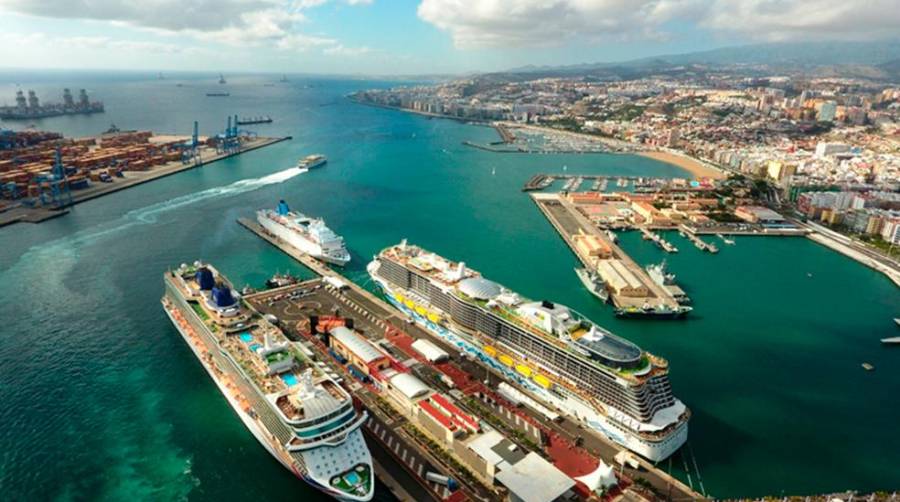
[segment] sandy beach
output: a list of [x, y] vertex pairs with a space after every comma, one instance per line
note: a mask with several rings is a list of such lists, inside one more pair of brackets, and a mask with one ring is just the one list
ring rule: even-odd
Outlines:
[[727, 174], [720, 170], [691, 157], [666, 151], [645, 151], [641, 152], [635, 152], [636, 154], [656, 160], [674, 165], [688, 171], [696, 178], [700, 178], [723, 179], [727, 178]]

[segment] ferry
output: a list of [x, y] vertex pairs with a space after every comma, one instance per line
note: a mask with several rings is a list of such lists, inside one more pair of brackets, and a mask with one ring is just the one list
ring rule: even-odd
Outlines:
[[673, 395], [668, 376], [668, 362], [607, 331], [568, 307], [548, 301], [533, 301], [481, 276], [478, 272], [403, 241], [380, 252], [366, 268], [370, 276], [389, 301], [415, 322], [455, 347], [462, 353], [497, 371], [537, 400], [564, 413], [650, 461], [664, 461], [687, 441], [690, 410]]
[[280, 329], [247, 305], [227, 280], [211, 265], [195, 261], [191, 266], [185, 264], [164, 274], [165, 292], [162, 302], [166, 314], [246, 427], [266, 450], [295, 476], [322, 492], [340, 501], [363, 502], [371, 500], [374, 493], [374, 474], [371, 456], [360, 429], [369, 416], [354, 408], [351, 396], [287, 339]]
[[324, 155], [318, 154], [314, 154], [303, 158], [298, 161], [297, 167], [303, 169], [311, 169], [319, 167], [327, 163], [327, 159]]
[[257, 212], [257, 221], [267, 232], [291, 245], [300, 251], [325, 262], [340, 266], [346, 265], [351, 259], [342, 237], [333, 232], [320, 218], [312, 218], [301, 213], [292, 211], [284, 200], [280, 200], [276, 210], [264, 209]]

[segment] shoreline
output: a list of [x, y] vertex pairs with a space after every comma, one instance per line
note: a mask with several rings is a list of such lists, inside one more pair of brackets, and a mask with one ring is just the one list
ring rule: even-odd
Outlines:
[[708, 178], [716, 180], [727, 179], [727, 174], [721, 170], [690, 156], [684, 154], [663, 150], [651, 150], [649, 151], [639, 151], [634, 154], [673, 165], [691, 173], [696, 178]]
[[[361, 105], [399, 111], [426, 117], [447, 119], [472, 125], [490, 126], [492, 124], [499, 124], [512, 129], [524, 129], [568, 135], [604, 144], [615, 150], [610, 152], [597, 152], [615, 154], [634, 154], [672, 165], [688, 172], [696, 179], [707, 178], [715, 180], [722, 180], [727, 178], [727, 173], [705, 162], [680, 152], [662, 149], [651, 149], [645, 150], [642, 145], [608, 137], [531, 124], [523, 124], [506, 121], [485, 121], [423, 111], [363, 101], [348, 96], [348, 100]], [[517, 152], [496, 151], [476, 145], [470, 145], [494, 153], [521, 153]]]

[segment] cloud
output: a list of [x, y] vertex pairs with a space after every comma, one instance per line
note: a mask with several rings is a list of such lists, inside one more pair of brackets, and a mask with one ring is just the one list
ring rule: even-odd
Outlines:
[[[0, 0], [0, 10], [33, 16], [68, 19], [84, 19], [104, 21], [120, 26], [135, 27], [161, 36], [186, 35], [202, 41], [238, 46], [271, 46], [279, 49], [304, 51], [317, 47], [334, 49], [341, 46], [337, 40], [299, 33], [298, 26], [308, 21], [302, 11], [326, 4], [328, 0], [79, 0]], [[351, 5], [371, 3], [371, 0], [342, 0]]]
[[592, 41], [628, 38], [665, 38], [666, 23], [679, 22], [724, 34], [739, 34], [752, 39], [771, 40], [832, 38], [853, 39], [867, 39], [897, 35], [900, 27], [900, 11], [895, 0], [869, 0], [863, 3], [844, 0], [422, 0], [417, 11], [420, 18], [451, 34], [455, 45], [460, 48], [541, 46], [556, 45], [572, 39]]
[[0, 34], [0, 43], [12, 46], [26, 46], [33, 47], [38, 46], [54, 50], [119, 50], [129, 52], [146, 52], [166, 54], [196, 53], [197, 49], [177, 44], [143, 41], [123, 40], [100, 36], [54, 36], [39, 32], [26, 34], [6, 33]]

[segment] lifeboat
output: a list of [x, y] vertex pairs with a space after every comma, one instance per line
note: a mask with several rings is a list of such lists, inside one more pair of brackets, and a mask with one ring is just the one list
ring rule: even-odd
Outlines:
[[502, 355], [499, 355], [498, 360], [504, 365], [512, 367], [514, 363], [513, 359], [509, 356], [504, 354], [500, 354]]
[[538, 374], [534, 374], [533, 378], [532, 378], [534, 382], [543, 387], [549, 389], [551, 386], [551, 381], [546, 377], [542, 375]]
[[532, 373], [532, 369], [524, 365], [520, 364], [519, 364], [515, 366], [515, 370], [522, 375], [526, 377], [530, 377]]
[[492, 346], [486, 345], [481, 349], [488, 355], [492, 357], [495, 357], [497, 353], [496, 349]]

